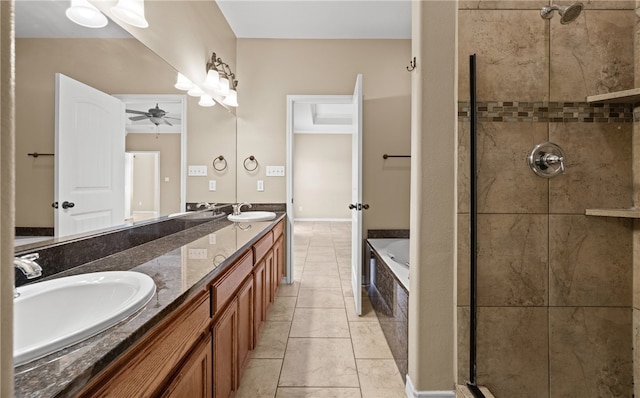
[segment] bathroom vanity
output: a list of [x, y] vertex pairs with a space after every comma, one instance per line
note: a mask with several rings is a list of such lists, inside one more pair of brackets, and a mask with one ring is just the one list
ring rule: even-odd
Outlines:
[[174, 397], [233, 397], [265, 320], [267, 311], [285, 274], [285, 215], [279, 211], [275, 220], [246, 223], [232, 223], [223, 218], [201, 224], [89, 263], [66, 272], [84, 273], [111, 270], [131, 270], [149, 275], [156, 283], [156, 294], [146, 306], [136, 314], [112, 328], [73, 346], [16, 368], [15, 397], [126, 397], [141, 396]]

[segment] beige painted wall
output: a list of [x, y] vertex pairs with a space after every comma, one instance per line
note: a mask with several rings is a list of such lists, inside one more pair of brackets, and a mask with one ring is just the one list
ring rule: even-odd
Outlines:
[[131, 206], [132, 212], [153, 212], [155, 204], [154, 201], [155, 193], [155, 165], [156, 161], [154, 155], [150, 153], [135, 153], [133, 161], [133, 182], [131, 202]]
[[12, 262], [13, 256], [14, 222], [14, 76], [13, 19], [13, 3], [8, 1], [0, 1], [0, 90], [2, 94], [0, 98], [0, 236], [0, 319], [0, 376], [0, 397], [13, 397], [13, 292], [14, 270]]
[[[135, 134], [129, 133], [126, 137], [126, 151], [160, 151], [160, 214], [163, 215], [183, 211], [180, 207], [180, 146], [181, 134], [175, 134]], [[139, 211], [153, 209], [153, 203], [149, 203], [140, 208], [136, 202], [131, 206], [132, 211]], [[169, 177], [169, 182], [164, 180]]]
[[[372, 207], [364, 213], [364, 229], [393, 228], [409, 228], [409, 161], [396, 159], [383, 161], [383, 153], [408, 154], [410, 146], [410, 75], [405, 68], [410, 61], [411, 45], [410, 40], [272, 40], [238, 39], [238, 73], [243, 89], [252, 95], [239, 95], [238, 122], [238, 200], [253, 202], [284, 203], [286, 198], [286, 179], [266, 179], [264, 165], [285, 165], [286, 153], [286, 95], [352, 94], [357, 74], [363, 74], [364, 111], [363, 116], [363, 199]], [[241, 162], [249, 155], [255, 155], [261, 166], [256, 172], [250, 173], [244, 170]], [[265, 192], [257, 192], [255, 182], [260, 179], [265, 180]]]
[[[54, 73], [60, 72], [109, 94], [185, 94], [174, 88], [176, 71], [154, 53], [135, 39], [17, 39], [16, 44], [17, 81], [16, 104], [16, 151], [21, 155], [17, 157], [16, 216], [17, 225], [24, 227], [53, 227], [53, 191], [54, 159], [50, 157], [33, 158], [26, 155], [31, 152], [54, 153]], [[197, 105], [197, 98], [187, 97], [187, 135], [188, 161], [211, 165], [213, 157], [221, 153], [231, 157], [235, 154], [235, 116], [220, 106], [204, 108]], [[218, 177], [220, 187], [217, 193], [230, 202], [235, 196], [235, 174], [231, 171]], [[187, 201], [196, 202], [209, 199], [195, 188], [206, 186], [206, 180], [201, 184], [188, 182]], [[172, 209], [162, 214], [178, 211], [173, 198], [179, 194], [179, 159], [174, 165], [172, 180], [177, 190], [165, 207]]]
[[[294, 191], [293, 196], [295, 201], [294, 210], [294, 218], [299, 219], [351, 219], [351, 210], [348, 209], [348, 205], [351, 201], [351, 160], [352, 136], [341, 134], [294, 134]], [[274, 177], [267, 177], [266, 181], [271, 181]]]

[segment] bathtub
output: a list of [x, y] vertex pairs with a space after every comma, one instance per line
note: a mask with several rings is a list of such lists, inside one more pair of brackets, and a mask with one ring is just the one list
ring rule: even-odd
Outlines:
[[367, 241], [377, 255], [387, 266], [408, 292], [409, 290], [409, 239], [367, 239]]

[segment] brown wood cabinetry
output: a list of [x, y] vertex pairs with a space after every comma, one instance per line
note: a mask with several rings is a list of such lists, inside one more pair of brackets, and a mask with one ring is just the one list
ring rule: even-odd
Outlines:
[[284, 274], [284, 247], [283, 230], [284, 222], [280, 222], [263, 236], [220, 275], [210, 282], [207, 288], [180, 306], [150, 331], [108, 368], [92, 380], [78, 396], [83, 397], [113, 397], [228, 398], [234, 396], [258, 338], [270, 303], [274, 301], [277, 289]]
[[178, 373], [173, 379], [162, 395], [163, 398], [212, 398], [212, 336], [209, 334], [199, 343], [183, 365]]

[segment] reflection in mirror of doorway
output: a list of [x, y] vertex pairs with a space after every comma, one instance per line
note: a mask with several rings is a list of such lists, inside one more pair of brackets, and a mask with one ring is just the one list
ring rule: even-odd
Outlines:
[[156, 151], [148, 151], [146, 152], [126, 152], [125, 159], [125, 220], [136, 222], [158, 217], [160, 214], [160, 152]]

